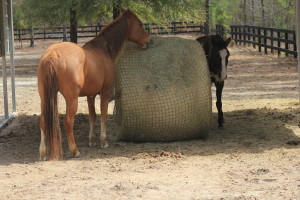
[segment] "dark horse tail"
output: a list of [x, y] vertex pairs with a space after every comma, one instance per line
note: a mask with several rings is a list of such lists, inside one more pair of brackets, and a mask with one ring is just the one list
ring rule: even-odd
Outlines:
[[59, 63], [58, 58], [54, 55], [49, 54], [42, 57], [39, 66], [38, 75], [40, 98], [41, 96], [41, 110], [43, 119], [41, 119], [41, 126], [44, 126], [43, 130], [46, 137], [48, 146], [49, 154], [49, 160], [58, 160], [62, 159], [62, 144], [61, 133], [59, 124], [58, 105], [58, 101], [57, 97], [58, 91], [58, 83], [56, 71], [56, 67]]

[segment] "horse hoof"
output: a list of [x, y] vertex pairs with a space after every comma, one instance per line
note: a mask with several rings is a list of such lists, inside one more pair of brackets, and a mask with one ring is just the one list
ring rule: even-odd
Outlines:
[[91, 147], [96, 145], [96, 138], [97, 137], [93, 136], [89, 138], [89, 146]]
[[108, 148], [108, 146], [109, 146], [107, 142], [103, 145], [104, 144], [101, 144], [101, 148], [104, 149]]
[[74, 158], [79, 158], [80, 157], [80, 153], [78, 151], [74, 156]]
[[46, 161], [47, 159], [45, 155], [39, 157], [39, 161]]
[[75, 158], [81, 157], [80, 156], [80, 152], [77, 150], [76, 152], [71, 155]]
[[96, 146], [96, 141], [91, 142], [90, 140], [89, 145], [91, 147]]

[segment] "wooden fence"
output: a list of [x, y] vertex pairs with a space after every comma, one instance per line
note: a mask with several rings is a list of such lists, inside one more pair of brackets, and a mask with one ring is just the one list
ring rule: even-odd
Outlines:
[[[265, 55], [269, 52], [274, 53], [274, 49], [278, 55], [285, 54], [286, 56], [291, 55], [297, 58], [296, 35], [294, 30], [290, 30], [243, 25], [232, 25], [229, 32], [227, 32], [223, 25], [217, 24], [214, 30], [211, 30], [212, 34], [218, 34], [222, 36], [226, 34], [230, 34], [237, 44], [251, 45], [255, 48], [258, 47], [258, 51], [261, 52], [263, 47]], [[20, 41], [25, 40], [38, 40], [59, 39], [63, 40], [64, 34], [66, 38], [70, 37], [70, 31], [69, 27], [59, 27], [57, 28], [22, 29], [15, 29], [14, 32], [15, 39]], [[194, 23], [176, 22], [172, 22], [165, 26], [161, 26], [154, 23], [145, 23], [144, 26], [146, 31], [151, 34], [171, 34], [194, 33], [204, 34], [205, 30], [204, 26]], [[89, 37], [95, 37], [103, 26], [80, 26], [78, 29], [78, 38]]]
[[[15, 29], [14, 32], [14, 36], [15, 40], [20, 40], [18, 41], [25, 40], [31, 40], [33, 36], [34, 40], [40, 40], [59, 39], [63, 39], [64, 32], [65, 33], [66, 33], [67, 38], [70, 38], [70, 29], [69, 27], [65, 27], [65, 32], [64, 31], [64, 27], [58, 27], [54, 28], [43, 28], [23, 29]], [[99, 32], [99, 30], [103, 27], [99, 26], [79, 26], [77, 30], [78, 34], [78, 38], [87, 37], [95, 37]]]
[[231, 26], [231, 31], [230, 33], [235, 41], [240, 44], [252, 44], [254, 48], [258, 47], [258, 51], [261, 52], [264, 47], [264, 53], [268, 55], [268, 50], [273, 54], [275, 49], [280, 57], [281, 53], [283, 53], [287, 56], [290, 54], [297, 58], [296, 35], [294, 30], [270, 28], [254, 26], [242, 25], [244, 26]]
[[[37, 28], [29, 29], [15, 29], [14, 32], [15, 39], [20, 41], [25, 40], [31, 40], [32, 38], [35, 40], [62, 39], [65, 32], [67, 39], [70, 38], [70, 28], [66, 26], [64, 32], [64, 27], [58, 27], [56, 28], [43, 28], [35, 29]], [[144, 26], [146, 31], [151, 34], [169, 34], [192, 33], [204, 33], [204, 26], [193, 23], [177, 22], [172, 22], [165, 26], [160, 26], [154, 23], [145, 23]], [[77, 32], [78, 38], [87, 37], [95, 37], [103, 26], [79, 26]]]

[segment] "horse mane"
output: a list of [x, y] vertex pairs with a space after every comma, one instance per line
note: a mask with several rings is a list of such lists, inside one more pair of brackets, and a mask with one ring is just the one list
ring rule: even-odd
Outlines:
[[98, 36], [97, 36], [93, 39], [85, 44], [83, 47], [85, 48], [89, 46], [92, 46], [96, 48], [105, 48], [110, 56], [114, 59], [118, 54], [127, 38], [127, 18], [130, 17], [138, 17], [129, 9], [125, 11], [121, 15], [109, 24], [102, 29], [101, 30]]

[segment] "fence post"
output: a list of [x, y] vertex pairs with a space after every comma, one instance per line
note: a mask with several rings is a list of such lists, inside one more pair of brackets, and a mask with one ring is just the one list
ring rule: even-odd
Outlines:
[[174, 34], [176, 33], [176, 23], [174, 22], [170, 23], [172, 24], [171, 33]]
[[252, 27], [252, 34], [253, 32], [252, 38], [253, 44], [253, 48], [256, 48], [256, 46], [254, 42], [255, 42], [256, 38], [256, 28], [254, 27]]
[[258, 43], [259, 52], [261, 52], [261, 30], [262, 29], [258, 28], [258, 41], [259, 45]]
[[265, 54], [268, 54], [267, 49], [267, 45], [266, 47], [267, 43], [267, 31], [265, 27], [263, 33], [264, 31], [264, 50]]
[[[285, 49], [288, 50], [289, 48], [288, 41], [287, 43], [288, 38], [288, 34], [289, 33], [285, 32]], [[286, 57], [288, 56], [288, 52], [285, 53]]]
[[30, 47], [34, 47], [34, 29], [31, 25], [30, 32]]
[[273, 50], [274, 42], [273, 36], [274, 37], [273, 31], [273, 27], [270, 31], [271, 43], [272, 48], [271, 49], [271, 53], [274, 54], [274, 48]]
[[[277, 31], [277, 39], [278, 37], [277, 44], [278, 48], [281, 48], [281, 40], [280, 42], [281, 36], [280, 31]], [[280, 56], [281, 52], [282, 51], [278, 50], [278, 56]]]
[[238, 35], [237, 30], [238, 32], [238, 27], [236, 25], [234, 29], [235, 29], [235, 39], [238, 40]]
[[246, 45], [246, 41], [245, 43], [246, 39], [246, 29], [247, 25], [244, 25], [243, 28], [243, 41], [245, 47]]
[[43, 34], [44, 38], [43, 36], [45, 42], [46, 38], [46, 31], [44, 26], [43, 30]]
[[294, 58], [297, 58], [297, 51], [296, 38], [296, 30], [293, 34], [293, 38], [294, 44], [293, 45], [293, 49], [296, 53], [295, 55], [294, 53]]
[[148, 24], [145, 24], [146, 29], [149, 34], [151, 34], [151, 27], [150, 23], [146, 23]]
[[238, 30], [239, 34], [239, 44], [241, 45], [242, 42], [241, 41], [242, 36], [241, 31], [241, 27], [238, 28], [239, 32]]
[[67, 33], [66, 26], [63, 26], [63, 40], [64, 42], [67, 41]]
[[19, 42], [21, 42], [21, 29], [18, 29], [19, 38]]
[[247, 44], [248, 48], [250, 45], [251, 36], [250, 38], [251, 33], [250, 35], [251, 32], [250, 31], [251, 27], [249, 25], [247, 30], [248, 40], [248, 46]]

